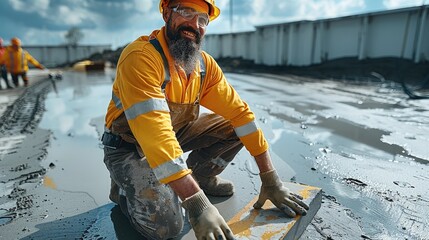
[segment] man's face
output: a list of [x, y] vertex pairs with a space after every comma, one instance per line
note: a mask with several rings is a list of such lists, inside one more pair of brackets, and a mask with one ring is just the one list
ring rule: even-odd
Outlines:
[[[193, 42], [198, 45], [200, 45], [201, 41], [205, 34], [206, 29], [206, 25], [201, 23], [202, 22], [199, 15], [197, 11], [191, 8], [187, 7], [181, 7], [179, 2], [176, 6], [172, 6], [169, 10], [170, 14], [167, 23], [167, 35], [170, 41], [176, 41], [180, 39], [186, 39]], [[197, 13], [196, 15], [192, 15], [185, 17], [181, 14], [186, 14], [189, 13]], [[199, 13], [199, 14], [204, 15], [204, 13]]]
[[[199, 57], [201, 45], [205, 32], [206, 24], [204, 24], [204, 19], [205, 15], [199, 15], [199, 13], [194, 10], [189, 8], [185, 9], [173, 5], [168, 9], [166, 25], [166, 31], [168, 39], [170, 53], [177, 63], [183, 67], [187, 73], [192, 72]], [[194, 16], [186, 15], [188, 13], [195, 14]], [[181, 10], [191, 11], [189, 12], [181, 12]]]

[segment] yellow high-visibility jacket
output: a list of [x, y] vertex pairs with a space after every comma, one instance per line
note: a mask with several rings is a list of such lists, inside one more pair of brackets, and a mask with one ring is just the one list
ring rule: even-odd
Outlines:
[[[192, 103], [196, 100], [200, 87], [200, 64], [197, 63], [195, 69], [188, 79], [183, 69], [177, 69], [169, 52], [165, 36], [165, 27], [160, 30], [155, 30], [150, 36], [143, 36], [128, 45], [123, 51], [118, 62], [116, 78], [113, 84], [112, 99], [109, 104], [105, 120], [106, 127], [110, 129], [113, 121], [125, 111], [128, 123], [135, 138], [142, 149], [150, 166], [161, 183], [168, 183], [184, 176], [191, 172], [181, 160], [183, 152], [175, 136], [172, 125], [168, 106], [166, 100], [177, 103]], [[206, 68], [206, 72], [200, 96], [201, 105], [230, 121], [241, 141], [253, 157], [265, 152], [268, 148], [268, 144], [262, 132], [255, 124], [255, 117], [247, 104], [241, 100], [238, 94], [227, 81], [222, 71], [213, 58], [208, 53], [202, 53]], [[158, 38], [169, 64], [171, 82], [165, 87], [165, 94], [160, 90], [165, 78], [163, 61], [161, 56], [149, 41], [150, 38]]]
[[27, 72], [29, 68], [28, 67], [28, 62], [32, 63], [33, 65], [37, 67], [41, 67], [41, 64], [34, 58], [25, 50], [21, 48], [17, 50], [15, 50], [11, 47], [7, 47], [5, 52], [1, 58], [0, 61], [0, 65], [4, 64], [5, 65], [8, 72], [13, 74], [17, 74]]

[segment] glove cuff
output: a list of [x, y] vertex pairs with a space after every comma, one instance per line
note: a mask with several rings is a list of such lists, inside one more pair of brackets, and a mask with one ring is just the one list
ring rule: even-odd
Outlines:
[[280, 185], [282, 184], [279, 178], [275, 169], [267, 172], [261, 173], [259, 174], [261, 179], [262, 185], [267, 186], [271, 186]]
[[186, 209], [188, 212], [190, 217], [197, 217], [206, 209], [212, 205], [209, 200], [204, 193], [202, 189], [196, 193], [182, 202], [182, 207]]

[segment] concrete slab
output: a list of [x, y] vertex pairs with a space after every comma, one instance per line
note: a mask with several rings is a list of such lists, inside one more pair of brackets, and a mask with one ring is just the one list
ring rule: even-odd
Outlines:
[[298, 193], [303, 196], [304, 200], [310, 207], [310, 208], [306, 216], [297, 216], [294, 218], [286, 218], [283, 212], [279, 211], [269, 200], [265, 203], [262, 209], [258, 210], [253, 208], [253, 204], [257, 201], [258, 197], [256, 197], [251, 201], [238, 213], [234, 217], [228, 221], [228, 223], [235, 235], [236, 239], [256, 239], [260, 240], [267, 239], [299, 239], [319, 209], [321, 205], [322, 194], [320, 188], [292, 183], [284, 183], [291, 191]]

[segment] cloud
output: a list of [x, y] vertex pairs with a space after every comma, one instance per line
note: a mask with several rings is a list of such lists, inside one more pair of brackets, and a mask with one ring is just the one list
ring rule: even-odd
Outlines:
[[153, 7], [157, 7], [155, 8], [156, 10], [158, 6], [157, 4], [153, 4], [153, 1], [149, 0], [134, 0], [134, 9], [143, 13], [145, 13], [149, 12], [152, 8]]
[[[162, 20], [154, 0], [51, 0], [0, 0], [0, 22], [2, 22], [2, 36], [7, 39], [13, 36], [19, 36], [25, 44], [64, 43], [64, 34], [72, 27], [79, 27], [84, 34], [83, 43], [111, 43], [112, 36], [119, 41], [126, 41], [130, 39], [134, 40], [137, 36], [137, 32], [143, 33], [142, 29], [148, 27], [159, 28]], [[118, 33], [121, 37], [115, 37]]]
[[256, 12], [257, 16], [253, 22], [257, 24], [263, 23], [263, 21], [279, 21], [314, 20], [348, 15], [350, 13], [365, 9], [366, 5], [364, 0], [326, 0], [322, 1], [316, 0], [303, 0], [283, 1], [276, 4], [269, 4], [268, 0], [256, 0], [254, 3], [254, 8], [258, 8]]
[[[76, 6], [72, 7], [64, 5], [61, 5], [56, 8], [56, 13], [55, 15], [51, 15], [47, 18], [54, 21], [56, 21], [57, 24], [69, 26], [80, 26], [84, 28], [86, 28], [90, 27], [90, 23], [94, 23], [93, 26], [96, 25], [94, 20], [98, 19], [97, 18], [95, 14], [84, 9]], [[57, 17], [58, 15], [63, 17], [59, 18]]]
[[13, 9], [17, 11], [30, 12], [28, 13], [36, 12], [45, 13], [48, 8], [49, 8], [50, 0], [8, 0]]
[[401, 8], [404, 7], [418, 6], [426, 3], [428, 1], [426, 0], [383, 0], [383, 5], [388, 9], [395, 9], [401, 7]]

